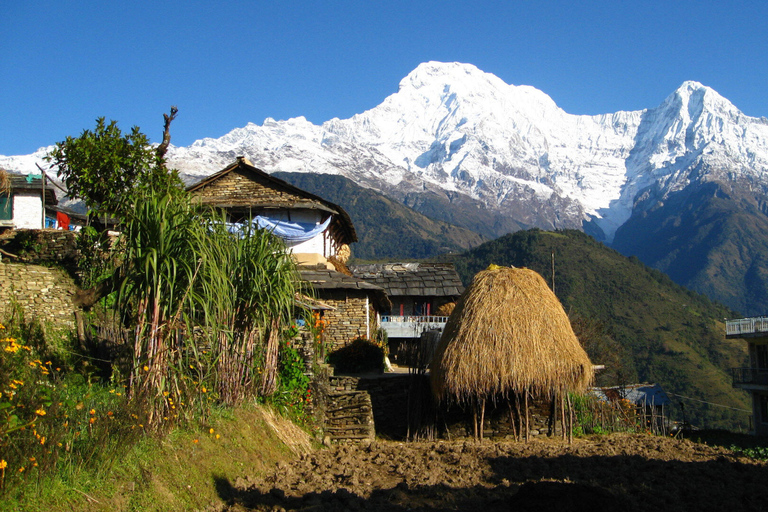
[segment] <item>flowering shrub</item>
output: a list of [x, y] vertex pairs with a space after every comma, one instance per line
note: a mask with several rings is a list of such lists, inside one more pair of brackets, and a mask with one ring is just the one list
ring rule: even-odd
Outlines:
[[310, 379], [305, 373], [306, 369], [304, 360], [296, 346], [297, 336], [299, 332], [298, 328], [294, 325], [285, 333], [284, 338], [280, 345], [278, 357], [278, 388], [274, 395], [270, 398], [270, 402], [282, 412], [302, 423], [307, 423], [306, 406], [312, 402], [311, 391], [309, 387]]
[[128, 412], [131, 406], [125, 398], [124, 389], [120, 386], [105, 386], [91, 382], [89, 373], [66, 372], [49, 360], [43, 360], [35, 346], [22, 338], [23, 333], [32, 331], [16, 326], [10, 334], [8, 328], [0, 324], [0, 489], [8, 489], [14, 484], [69, 465], [78, 466], [95, 459], [106, 461], [132, 436], [138, 436], [142, 429], [144, 420], [140, 414]]

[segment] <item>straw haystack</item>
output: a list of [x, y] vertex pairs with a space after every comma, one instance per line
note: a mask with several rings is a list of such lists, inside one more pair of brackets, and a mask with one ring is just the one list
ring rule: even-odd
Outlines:
[[523, 268], [499, 267], [479, 272], [451, 314], [431, 364], [432, 389], [438, 400], [451, 399], [466, 403], [502, 395], [562, 397], [565, 392], [583, 392], [593, 378], [592, 365], [587, 355], [578, 342], [560, 302], [537, 272]]

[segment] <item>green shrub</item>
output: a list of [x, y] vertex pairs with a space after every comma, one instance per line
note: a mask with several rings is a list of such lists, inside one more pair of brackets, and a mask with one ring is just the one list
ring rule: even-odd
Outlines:
[[329, 354], [329, 362], [340, 372], [359, 373], [373, 371], [383, 371], [385, 354], [383, 348], [379, 346], [365, 337], [361, 336], [353, 340], [350, 344], [335, 351]]

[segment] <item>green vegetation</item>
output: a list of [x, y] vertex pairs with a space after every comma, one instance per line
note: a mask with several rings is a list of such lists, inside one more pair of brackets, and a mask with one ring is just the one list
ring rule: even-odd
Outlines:
[[[165, 169], [161, 152], [153, 153], [138, 128], [123, 139], [113, 123], [106, 127], [100, 119], [96, 135], [86, 131], [80, 139], [69, 138], [52, 153], [67, 176], [81, 184], [80, 191], [104, 211], [119, 215], [123, 234], [110, 242], [90, 228], [80, 242], [89, 246], [78, 268], [86, 271], [81, 282], [97, 286], [92, 292], [103, 298], [89, 314], [90, 329], [105, 328], [113, 334], [96, 342], [126, 356], [103, 360], [69, 337], [52, 341], [45, 330], [25, 321], [17, 312], [0, 335], [0, 486], [10, 503], [40, 486], [49, 492], [62, 482], [88, 497], [84, 484], [94, 479], [104, 485], [121, 471], [132, 481], [146, 480], [142, 450], [157, 454], [188, 431], [194, 445], [202, 445], [200, 432], [208, 432], [211, 443], [221, 438], [212, 423], [261, 401], [289, 410], [291, 417], [307, 422], [304, 406], [311, 400], [291, 324], [297, 313], [294, 300], [301, 287], [294, 263], [281, 242], [266, 231], [248, 227], [234, 234], [226, 227], [223, 214], [195, 207], [173, 173]], [[126, 181], [118, 199], [93, 188], [97, 175], [135, 169], [137, 185]], [[161, 491], [149, 488], [146, 503], [131, 503], [130, 508], [178, 509], [178, 490], [167, 491], [174, 496], [165, 506], [155, 503]], [[134, 157], [141, 163], [131, 168]], [[189, 475], [191, 467], [179, 473]], [[137, 466], [128, 464], [133, 456]]]
[[699, 186], [695, 192], [683, 191], [671, 195], [661, 204], [649, 209], [643, 207], [635, 208], [643, 213], [634, 215], [617, 231], [613, 247], [625, 254], [634, 254], [647, 264], [666, 273], [676, 282], [729, 306], [747, 316], [764, 315], [768, 309], [768, 236], [768, 220], [763, 192], [753, 184], [735, 182], [728, 185], [711, 182]]
[[348, 212], [354, 224], [359, 240], [352, 248], [355, 259], [402, 259], [425, 258], [444, 253], [464, 251], [483, 242], [483, 237], [466, 229], [443, 222], [433, 220], [375, 191], [361, 187], [341, 176], [321, 175], [306, 173], [277, 173], [273, 175], [339, 205]]
[[[729, 371], [731, 367], [743, 366], [746, 360], [746, 346], [740, 340], [725, 340], [723, 318], [734, 317], [734, 312], [676, 284], [663, 273], [645, 266], [636, 258], [627, 258], [579, 231], [550, 232], [531, 230], [508, 235], [451, 258], [463, 280], [468, 283], [476, 272], [491, 264], [527, 267], [539, 272], [548, 282], [552, 282], [552, 260], [554, 256], [556, 294], [571, 317], [576, 331], [594, 363], [608, 365], [599, 383], [606, 385], [617, 385], [642, 381], [659, 383], [677, 404], [679, 395], [739, 409], [749, 409], [746, 393], [732, 388]], [[699, 426], [746, 430], [748, 423], [748, 413], [695, 401], [685, 401], [685, 419]]]

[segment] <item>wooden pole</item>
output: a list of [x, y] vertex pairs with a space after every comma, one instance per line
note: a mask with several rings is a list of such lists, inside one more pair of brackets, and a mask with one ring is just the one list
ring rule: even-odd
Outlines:
[[529, 392], [527, 388], [525, 391], [525, 442], [528, 442], [529, 438], [529, 409], [528, 396]]
[[567, 427], [565, 413], [565, 397], [561, 394], [559, 398], [560, 403], [561, 423], [561, 435], [563, 440], [567, 439], [566, 438], [566, 429]]
[[507, 397], [508, 408], [509, 412], [510, 424], [514, 438], [517, 440], [518, 436], [516, 424], [516, 419], [515, 419], [512, 407], [512, 401], [511, 403], [512, 398]]
[[480, 440], [482, 441], [484, 437], [484, 417], [486, 401], [484, 397], [480, 402], [481, 404], [481, 411], [479, 428], [480, 432]]

